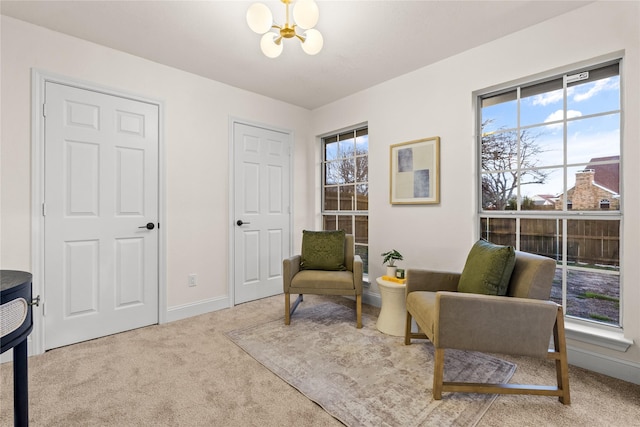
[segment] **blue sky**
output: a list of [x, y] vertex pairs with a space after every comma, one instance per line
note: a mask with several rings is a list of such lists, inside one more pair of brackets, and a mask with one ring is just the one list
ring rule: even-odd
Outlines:
[[[354, 138], [345, 140], [334, 143], [326, 144], [326, 151], [325, 156], [327, 161], [334, 160], [340, 158], [351, 157], [355, 154], [353, 152], [354, 148]], [[355, 147], [357, 152], [368, 151], [368, 134], [363, 135], [355, 138]]]
[[[616, 113], [603, 116], [591, 117], [586, 116], [619, 110], [620, 105], [619, 75], [574, 86], [567, 88], [567, 118], [576, 120], [568, 122], [567, 139], [567, 165], [576, 165], [569, 168], [567, 188], [573, 187], [575, 171], [582, 169], [591, 158], [616, 155], [620, 155], [620, 114]], [[538, 158], [537, 167], [554, 166], [561, 166], [563, 161], [563, 123], [557, 121], [564, 119], [563, 89], [521, 99], [521, 126], [532, 126], [529, 131], [537, 136], [536, 141], [544, 151]], [[493, 123], [484, 131], [489, 132], [504, 128], [511, 129], [517, 127], [517, 100], [482, 108], [482, 121], [493, 118]], [[523, 195], [551, 194], [555, 195], [563, 192], [563, 174], [561, 168], [553, 168], [545, 184], [539, 185], [528, 185], [523, 188]]]

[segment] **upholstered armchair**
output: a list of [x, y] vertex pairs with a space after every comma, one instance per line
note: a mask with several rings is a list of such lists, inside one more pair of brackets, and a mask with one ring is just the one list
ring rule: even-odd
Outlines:
[[[289, 325], [293, 314], [303, 298], [303, 294], [334, 295], [350, 295], [355, 296], [357, 328], [361, 328], [363, 263], [359, 255], [355, 255], [354, 237], [341, 231], [310, 231], [304, 230], [301, 254], [283, 260], [283, 284], [285, 299], [285, 324]], [[291, 305], [290, 294], [299, 294], [292, 307]]]
[[[494, 245], [479, 240], [473, 247], [461, 274], [413, 269], [407, 269], [406, 300], [407, 313], [405, 335], [405, 344], [409, 345], [414, 338], [428, 338], [434, 347], [433, 399], [440, 400], [443, 392], [451, 392], [548, 395], [557, 396], [563, 404], [570, 404], [568, 369], [562, 307], [549, 300], [556, 264], [552, 259], [534, 254], [516, 251], [510, 247]], [[454, 349], [555, 359], [557, 386], [444, 382], [445, 349]], [[411, 330], [413, 317], [421, 330], [416, 333]], [[553, 335], [553, 350], [548, 349]]]

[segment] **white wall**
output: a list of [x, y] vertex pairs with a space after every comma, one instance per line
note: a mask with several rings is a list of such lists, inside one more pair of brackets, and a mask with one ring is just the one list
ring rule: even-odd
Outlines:
[[[194, 75], [11, 18], [2, 15], [1, 42], [2, 125], [1, 136], [1, 229], [0, 266], [5, 269], [20, 269], [32, 271], [31, 258], [31, 69], [35, 68], [164, 102], [164, 138], [166, 150], [166, 193], [167, 223], [162, 225], [167, 231], [167, 307], [173, 309], [209, 301], [222, 301], [222, 307], [228, 300], [229, 230], [229, 120], [233, 117], [293, 131], [294, 139], [294, 200], [306, 200], [305, 161], [308, 130], [311, 116], [310, 111]], [[198, 273], [198, 287], [187, 287], [188, 273]], [[306, 203], [293, 208], [297, 218], [306, 218]]]
[[[639, 103], [640, 49], [640, 2], [604, 2], [596, 3], [366, 90], [352, 96], [314, 110], [312, 134], [317, 135], [365, 121], [369, 123], [370, 222], [369, 231], [370, 277], [383, 275], [382, 260], [377, 255], [392, 248], [400, 250], [406, 258], [400, 266], [461, 271], [469, 249], [478, 236], [476, 214], [476, 153], [474, 127], [473, 92], [509, 82], [527, 78], [617, 52], [624, 52], [623, 87], [624, 112], [623, 175], [625, 212], [624, 230], [625, 242], [622, 252], [624, 292], [623, 317], [625, 337], [636, 342], [625, 354], [576, 341], [570, 341], [574, 363], [604, 365], [613, 361], [614, 367], [606, 373], [640, 382], [640, 313], [636, 308], [640, 302], [640, 264], [636, 261], [640, 248], [638, 213], [640, 209], [640, 171], [637, 167], [640, 160], [640, 107]], [[431, 136], [441, 136], [441, 203], [436, 206], [393, 206], [389, 204], [389, 145]], [[368, 293], [378, 293], [375, 281]], [[613, 371], [623, 366], [621, 375]], [[316, 148], [316, 164], [320, 151]]]

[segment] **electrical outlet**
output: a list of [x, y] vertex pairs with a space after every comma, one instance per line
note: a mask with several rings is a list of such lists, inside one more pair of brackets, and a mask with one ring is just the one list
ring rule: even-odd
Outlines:
[[189, 274], [188, 277], [188, 286], [191, 287], [195, 287], [197, 284], [197, 275], [195, 274]]

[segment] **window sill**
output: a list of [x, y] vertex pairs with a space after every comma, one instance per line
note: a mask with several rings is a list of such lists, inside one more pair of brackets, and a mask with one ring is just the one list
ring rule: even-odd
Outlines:
[[371, 284], [368, 275], [364, 274], [366, 275], [363, 275], [363, 287], [369, 287]]
[[578, 321], [574, 321], [570, 319], [565, 319], [565, 330], [567, 339], [574, 340], [610, 349], [621, 352], [626, 352], [630, 346], [634, 344], [633, 340], [625, 338], [621, 329], [614, 329], [607, 327], [601, 327], [597, 325], [588, 325]]

